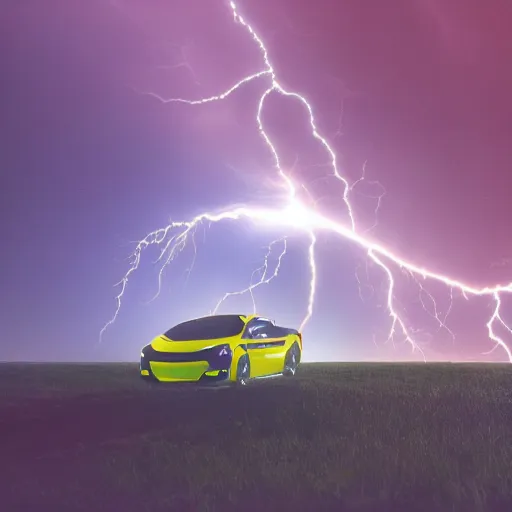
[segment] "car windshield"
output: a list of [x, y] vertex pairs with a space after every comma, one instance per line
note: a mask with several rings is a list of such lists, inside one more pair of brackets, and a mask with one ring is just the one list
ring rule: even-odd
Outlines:
[[206, 340], [223, 338], [238, 335], [243, 329], [245, 324], [239, 315], [214, 315], [200, 318], [181, 323], [173, 327], [166, 332], [165, 336], [174, 341]]

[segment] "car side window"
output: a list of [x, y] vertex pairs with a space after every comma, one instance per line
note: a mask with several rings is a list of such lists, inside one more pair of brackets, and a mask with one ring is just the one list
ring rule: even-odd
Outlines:
[[269, 330], [272, 324], [268, 320], [261, 318], [253, 318], [247, 325], [246, 329], [246, 333], [253, 339], [260, 339], [264, 338], [269, 337]]

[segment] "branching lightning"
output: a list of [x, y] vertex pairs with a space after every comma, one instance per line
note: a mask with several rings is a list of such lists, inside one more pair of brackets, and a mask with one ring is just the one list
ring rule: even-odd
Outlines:
[[[238, 291], [226, 293], [219, 301], [211, 314], [216, 314], [223, 303], [230, 297], [247, 293], [251, 295], [253, 306], [253, 311], [256, 315], [256, 304], [253, 291], [261, 285], [268, 284], [275, 278], [276, 278], [281, 268], [282, 259], [285, 255], [287, 250], [287, 242], [285, 237], [284, 239], [275, 240], [268, 246], [263, 265], [257, 269], [252, 274], [250, 284], [247, 288]], [[282, 242], [282, 249], [278, 257], [274, 272], [270, 273], [269, 270], [269, 258], [271, 254], [273, 246], [280, 242]], [[260, 272], [260, 279], [255, 283], [253, 283], [254, 276]]]
[[[160, 290], [164, 270], [190, 242], [194, 245], [194, 256], [196, 252], [194, 236], [198, 227], [206, 222], [212, 224], [227, 220], [237, 221], [242, 220], [251, 221], [260, 228], [280, 226], [290, 232], [304, 233], [309, 238], [308, 261], [310, 269], [309, 296], [307, 301], [306, 314], [300, 328], [304, 328], [314, 311], [317, 276], [315, 253], [318, 234], [322, 232], [336, 235], [360, 248], [374, 265], [382, 271], [387, 280], [386, 304], [390, 319], [389, 340], [393, 341], [397, 333], [426, 359], [422, 349], [414, 339], [414, 330], [401, 316], [397, 305], [395, 292], [396, 286], [393, 269], [397, 269], [410, 275], [419, 287], [419, 297], [424, 310], [437, 321], [439, 329], [445, 329], [454, 337], [453, 333], [446, 323], [453, 304], [453, 291], [457, 289], [466, 300], [471, 296], [487, 296], [495, 302], [494, 310], [486, 324], [489, 337], [494, 344], [489, 353], [500, 347], [505, 351], [508, 361], [512, 363], [512, 352], [495, 330], [497, 323], [512, 336], [512, 328], [508, 326], [501, 316], [502, 294], [512, 293], [512, 283], [480, 288], [459, 281], [451, 277], [430, 271], [402, 258], [390, 249], [367, 238], [368, 229], [360, 232], [356, 227], [354, 212], [350, 199], [355, 187], [365, 179], [364, 167], [362, 177], [351, 185], [339, 171], [336, 154], [325, 137], [319, 133], [311, 104], [300, 93], [283, 89], [271, 63], [266, 46], [255, 30], [241, 15], [235, 3], [231, 1], [230, 6], [235, 22], [244, 27], [261, 52], [263, 69], [243, 78], [220, 94], [200, 99], [164, 98], [153, 93], [146, 93], [165, 103], [186, 103], [192, 107], [224, 100], [247, 83], [257, 80], [268, 80], [268, 86], [261, 95], [255, 116], [255, 123], [274, 160], [275, 169], [288, 190], [287, 201], [279, 208], [260, 208], [256, 206], [232, 207], [215, 213], [205, 212], [188, 221], [173, 222], [165, 227], [152, 232], [138, 242], [131, 258], [130, 267], [118, 285], [120, 289], [116, 297], [116, 308], [112, 317], [101, 330], [100, 339], [108, 327], [117, 319], [129, 279], [139, 267], [144, 248], [155, 245], [161, 248], [157, 263], [161, 263], [158, 281], [158, 294]], [[330, 162], [331, 176], [342, 183], [344, 187], [342, 199], [348, 215], [348, 226], [320, 213], [314, 208], [303, 203], [297, 196], [297, 189], [307, 189], [305, 183], [298, 183], [283, 170], [277, 147], [266, 131], [262, 119], [262, 113], [269, 95], [274, 93], [299, 102], [308, 113], [311, 136], [319, 142], [326, 152]], [[271, 243], [265, 256], [263, 265], [253, 273], [248, 287], [242, 290], [226, 293], [215, 306], [213, 313], [217, 312], [226, 300], [235, 295], [251, 294], [255, 312], [256, 306], [253, 293], [255, 289], [277, 278], [287, 251], [287, 242], [285, 237]], [[440, 313], [434, 298], [423, 285], [427, 280], [444, 285], [450, 290], [450, 305], [444, 316]], [[269, 258], [275, 246], [280, 246], [281, 250], [273, 272], [269, 268]], [[385, 192], [383, 188], [383, 193], [374, 198], [378, 200], [376, 215]], [[424, 297], [428, 298], [429, 305], [425, 304]]]

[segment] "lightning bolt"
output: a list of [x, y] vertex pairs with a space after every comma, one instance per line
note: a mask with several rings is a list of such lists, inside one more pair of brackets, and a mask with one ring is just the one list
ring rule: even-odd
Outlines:
[[[259, 35], [241, 15], [235, 3], [231, 1], [230, 8], [235, 22], [244, 27], [261, 52], [264, 69], [243, 78], [220, 94], [200, 99], [164, 98], [151, 92], [146, 93], [165, 103], [185, 103], [191, 106], [197, 106], [212, 102], [223, 101], [246, 84], [258, 80], [268, 80], [268, 85], [259, 100], [255, 119], [257, 127], [273, 158], [276, 171], [288, 190], [288, 199], [281, 207], [272, 209], [253, 206], [232, 207], [218, 212], [204, 212], [189, 221], [170, 222], [166, 227], [151, 232], [138, 242], [132, 255], [129, 269], [117, 286], [121, 287], [115, 299], [116, 307], [113, 316], [100, 331], [100, 342], [105, 331], [117, 319], [129, 279], [140, 266], [142, 254], [147, 247], [155, 245], [161, 248], [157, 262], [163, 262], [159, 274], [159, 291], [164, 270], [189, 243], [194, 243], [194, 235], [198, 227], [204, 223], [214, 224], [223, 221], [250, 221], [259, 228], [280, 226], [288, 233], [292, 232], [305, 233], [309, 238], [308, 261], [310, 271], [309, 294], [305, 316], [299, 328], [304, 328], [313, 314], [317, 279], [317, 269], [315, 254], [318, 232], [325, 232], [336, 235], [359, 247], [376, 266], [381, 269], [387, 280], [386, 304], [390, 320], [388, 339], [393, 341], [398, 332], [411, 346], [413, 351], [418, 350], [426, 362], [425, 355], [413, 336], [414, 330], [402, 317], [396, 303], [393, 267], [411, 275], [419, 287], [420, 299], [425, 310], [436, 319], [437, 323], [453, 335], [446, 323], [453, 301], [453, 289], [459, 290], [466, 301], [471, 296], [487, 296], [494, 301], [495, 308], [486, 325], [490, 339], [494, 344], [488, 354], [500, 347], [506, 354], [508, 361], [512, 363], [512, 353], [506, 343], [494, 330], [498, 323], [512, 336], [512, 330], [501, 317], [502, 294], [512, 293], [512, 284], [476, 287], [448, 276], [431, 271], [401, 257], [390, 249], [367, 238], [367, 230], [360, 233], [357, 229], [353, 208], [349, 197], [355, 186], [365, 179], [364, 168], [362, 177], [351, 185], [339, 170], [336, 154], [325, 137], [321, 135], [317, 127], [312, 106], [305, 97], [297, 92], [286, 90], [280, 83], [270, 60], [267, 49]], [[265, 103], [272, 92], [297, 101], [305, 108], [308, 115], [311, 136], [322, 145], [329, 158], [331, 172], [330, 176], [342, 183], [344, 187], [342, 199], [348, 214], [348, 226], [331, 218], [304, 204], [297, 196], [297, 188], [307, 189], [303, 183], [297, 183], [283, 170], [277, 148], [265, 130], [262, 118]], [[254, 308], [256, 310], [253, 293], [255, 289], [277, 278], [287, 249], [286, 238], [272, 242], [269, 247], [262, 267], [254, 272], [248, 287], [240, 291], [227, 293], [218, 301], [214, 314], [229, 297], [248, 293], [252, 296]], [[442, 284], [450, 288], [450, 307], [442, 320], [434, 298], [421, 283], [428, 280]], [[273, 273], [269, 272], [268, 262], [273, 246], [280, 242], [284, 244]], [[432, 303], [432, 309], [427, 308], [422, 298], [425, 293]], [[378, 196], [377, 212], [385, 192]], [[260, 272], [262, 276], [253, 284], [254, 275]]]
[[[286, 253], [287, 249], [286, 237], [282, 239], [273, 241], [267, 249], [267, 252], [265, 256], [263, 265], [257, 269], [253, 271], [251, 278], [250, 285], [245, 289], [233, 292], [226, 293], [218, 302], [212, 313], [215, 315], [224, 301], [230, 297], [247, 293], [251, 295], [253, 306], [253, 311], [256, 315], [256, 304], [253, 291], [261, 285], [270, 283], [275, 278], [276, 278], [281, 268], [282, 259]], [[278, 260], [273, 273], [267, 277], [269, 273], [269, 265], [268, 261], [272, 251], [272, 247], [279, 242], [282, 242], [283, 246], [282, 250], [278, 257]], [[260, 279], [255, 283], [253, 283], [254, 275], [260, 273], [261, 273]]]

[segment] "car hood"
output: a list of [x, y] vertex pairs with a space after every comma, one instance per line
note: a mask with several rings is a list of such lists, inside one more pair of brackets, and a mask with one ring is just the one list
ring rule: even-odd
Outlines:
[[172, 352], [174, 353], [193, 352], [225, 344], [230, 344], [240, 339], [239, 336], [209, 340], [173, 341], [165, 336], [161, 335], [154, 339], [151, 343], [153, 349], [160, 352]]

